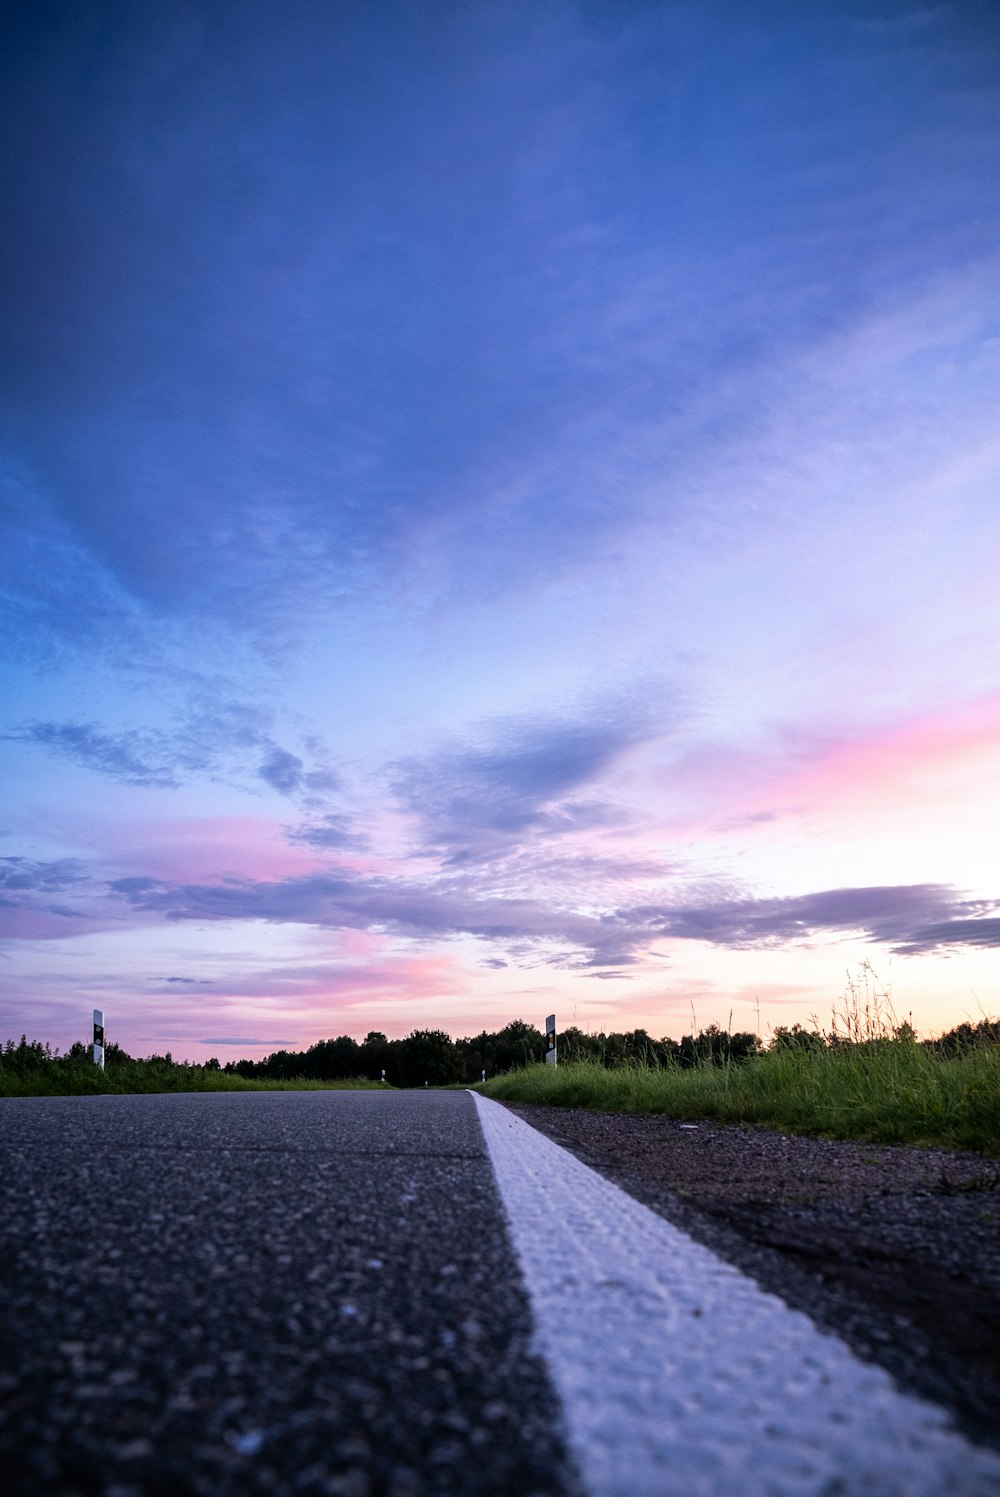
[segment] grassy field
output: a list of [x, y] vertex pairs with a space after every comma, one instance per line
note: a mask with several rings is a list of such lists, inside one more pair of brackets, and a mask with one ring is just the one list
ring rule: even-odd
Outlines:
[[142, 1085], [127, 1084], [114, 1080], [109, 1084], [83, 1082], [54, 1086], [41, 1078], [0, 1078], [0, 1099], [13, 1097], [67, 1095], [149, 1094], [211, 1092], [308, 1091], [321, 1090], [385, 1090], [382, 1083], [363, 1080], [325, 1082], [316, 1080], [259, 1080], [221, 1074], [208, 1079], [198, 1074], [187, 1078], [170, 1078], [163, 1081], [150, 1080]]
[[39, 1044], [19, 1045], [0, 1048], [0, 1098], [35, 1096], [268, 1091], [381, 1089], [383, 1083], [365, 1080], [342, 1081], [249, 1079], [209, 1066], [178, 1064], [166, 1057], [130, 1061], [100, 1070], [87, 1057], [50, 1055]]
[[774, 1050], [740, 1064], [653, 1068], [634, 1066], [611, 1070], [587, 1061], [554, 1067], [539, 1064], [492, 1079], [476, 1089], [498, 1100], [644, 1114], [663, 1114], [680, 1119], [716, 1118], [727, 1122], [839, 1138], [960, 1148], [1000, 1158], [1000, 1047], [986, 1046], [950, 1057], [912, 1041], [888, 1039], [817, 1050]]
[[306, 1091], [319, 1090], [386, 1090], [382, 1083], [363, 1080], [325, 1082], [307, 1079], [289, 1080], [248, 1079], [223, 1073], [208, 1077], [196, 1072], [193, 1076], [161, 1079], [144, 1078], [143, 1084], [132, 1084], [115, 1078], [104, 1084], [87, 1080], [55, 1085], [41, 1077], [21, 1078], [6, 1078], [0, 1075], [0, 1098], [12, 1097], [64, 1095], [149, 1094], [207, 1092]]

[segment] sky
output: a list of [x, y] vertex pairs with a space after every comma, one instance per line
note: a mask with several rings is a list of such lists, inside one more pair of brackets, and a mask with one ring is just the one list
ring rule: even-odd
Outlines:
[[108, 1035], [132, 1053], [236, 1059], [343, 1033], [495, 1030], [513, 1019], [665, 1034], [829, 1022], [861, 982], [926, 1035], [1000, 1011], [1000, 10], [971, 0], [662, 0], [178, 0], [174, 3], [12, 0], [0, 24], [3, 319], [0, 331], [0, 646], [0, 1037], [89, 1040], [91, 1007], [104, 1008]]

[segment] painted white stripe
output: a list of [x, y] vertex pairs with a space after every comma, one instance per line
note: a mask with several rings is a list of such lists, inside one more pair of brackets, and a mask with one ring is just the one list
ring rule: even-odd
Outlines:
[[1000, 1456], [963, 1439], [939, 1408], [898, 1391], [887, 1373], [857, 1360], [846, 1346], [611, 1183], [499, 1105], [473, 1093], [536, 1318], [536, 1341], [564, 1407], [569, 1444], [592, 1497], [859, 1497], [979, 1497], [1000, 1493]]

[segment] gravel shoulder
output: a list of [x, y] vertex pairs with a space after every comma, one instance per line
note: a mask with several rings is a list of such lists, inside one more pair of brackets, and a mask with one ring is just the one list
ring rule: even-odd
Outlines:
[[883, 1365], [903, 1387], [949, 1407], [959, 1427], [972, 1438], [1000, 1449], [1000, 1166], [969, 1154], [799, 1137], [705, 1121], [692, 1125], [661, 1117], [648, 1118], [507, 1103], [511, 1110], [826, 1328], [838, 1334], [861, 1358]]

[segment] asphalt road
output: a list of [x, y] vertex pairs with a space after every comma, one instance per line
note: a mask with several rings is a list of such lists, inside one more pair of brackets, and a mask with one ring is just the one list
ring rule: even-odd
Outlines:
[[0, 1483], [14, 1497], [224, 1497], [260, 1493], [314, 1497], [490, 1497], [834, 1497], [1000, 1497], [1000, 1454], [967, 1441], [937, 1404], [916, 1398], [709, 1248], [497, 1104], [462, 1093], [382, 1091], [0, 1100]]
[[573, 1489], [551, 1386], [530, 1345], [531, 1322], [472, 1100], [462, 1093], [301, 1093], [27, 1099], [0, 1101], [0, 1469], [7, 1493], [35, 1497], [179, 1497], [183, 1494], [327, 1494], [331, 1497], [414, 1497], [418, 1494], [565, 1494]]

